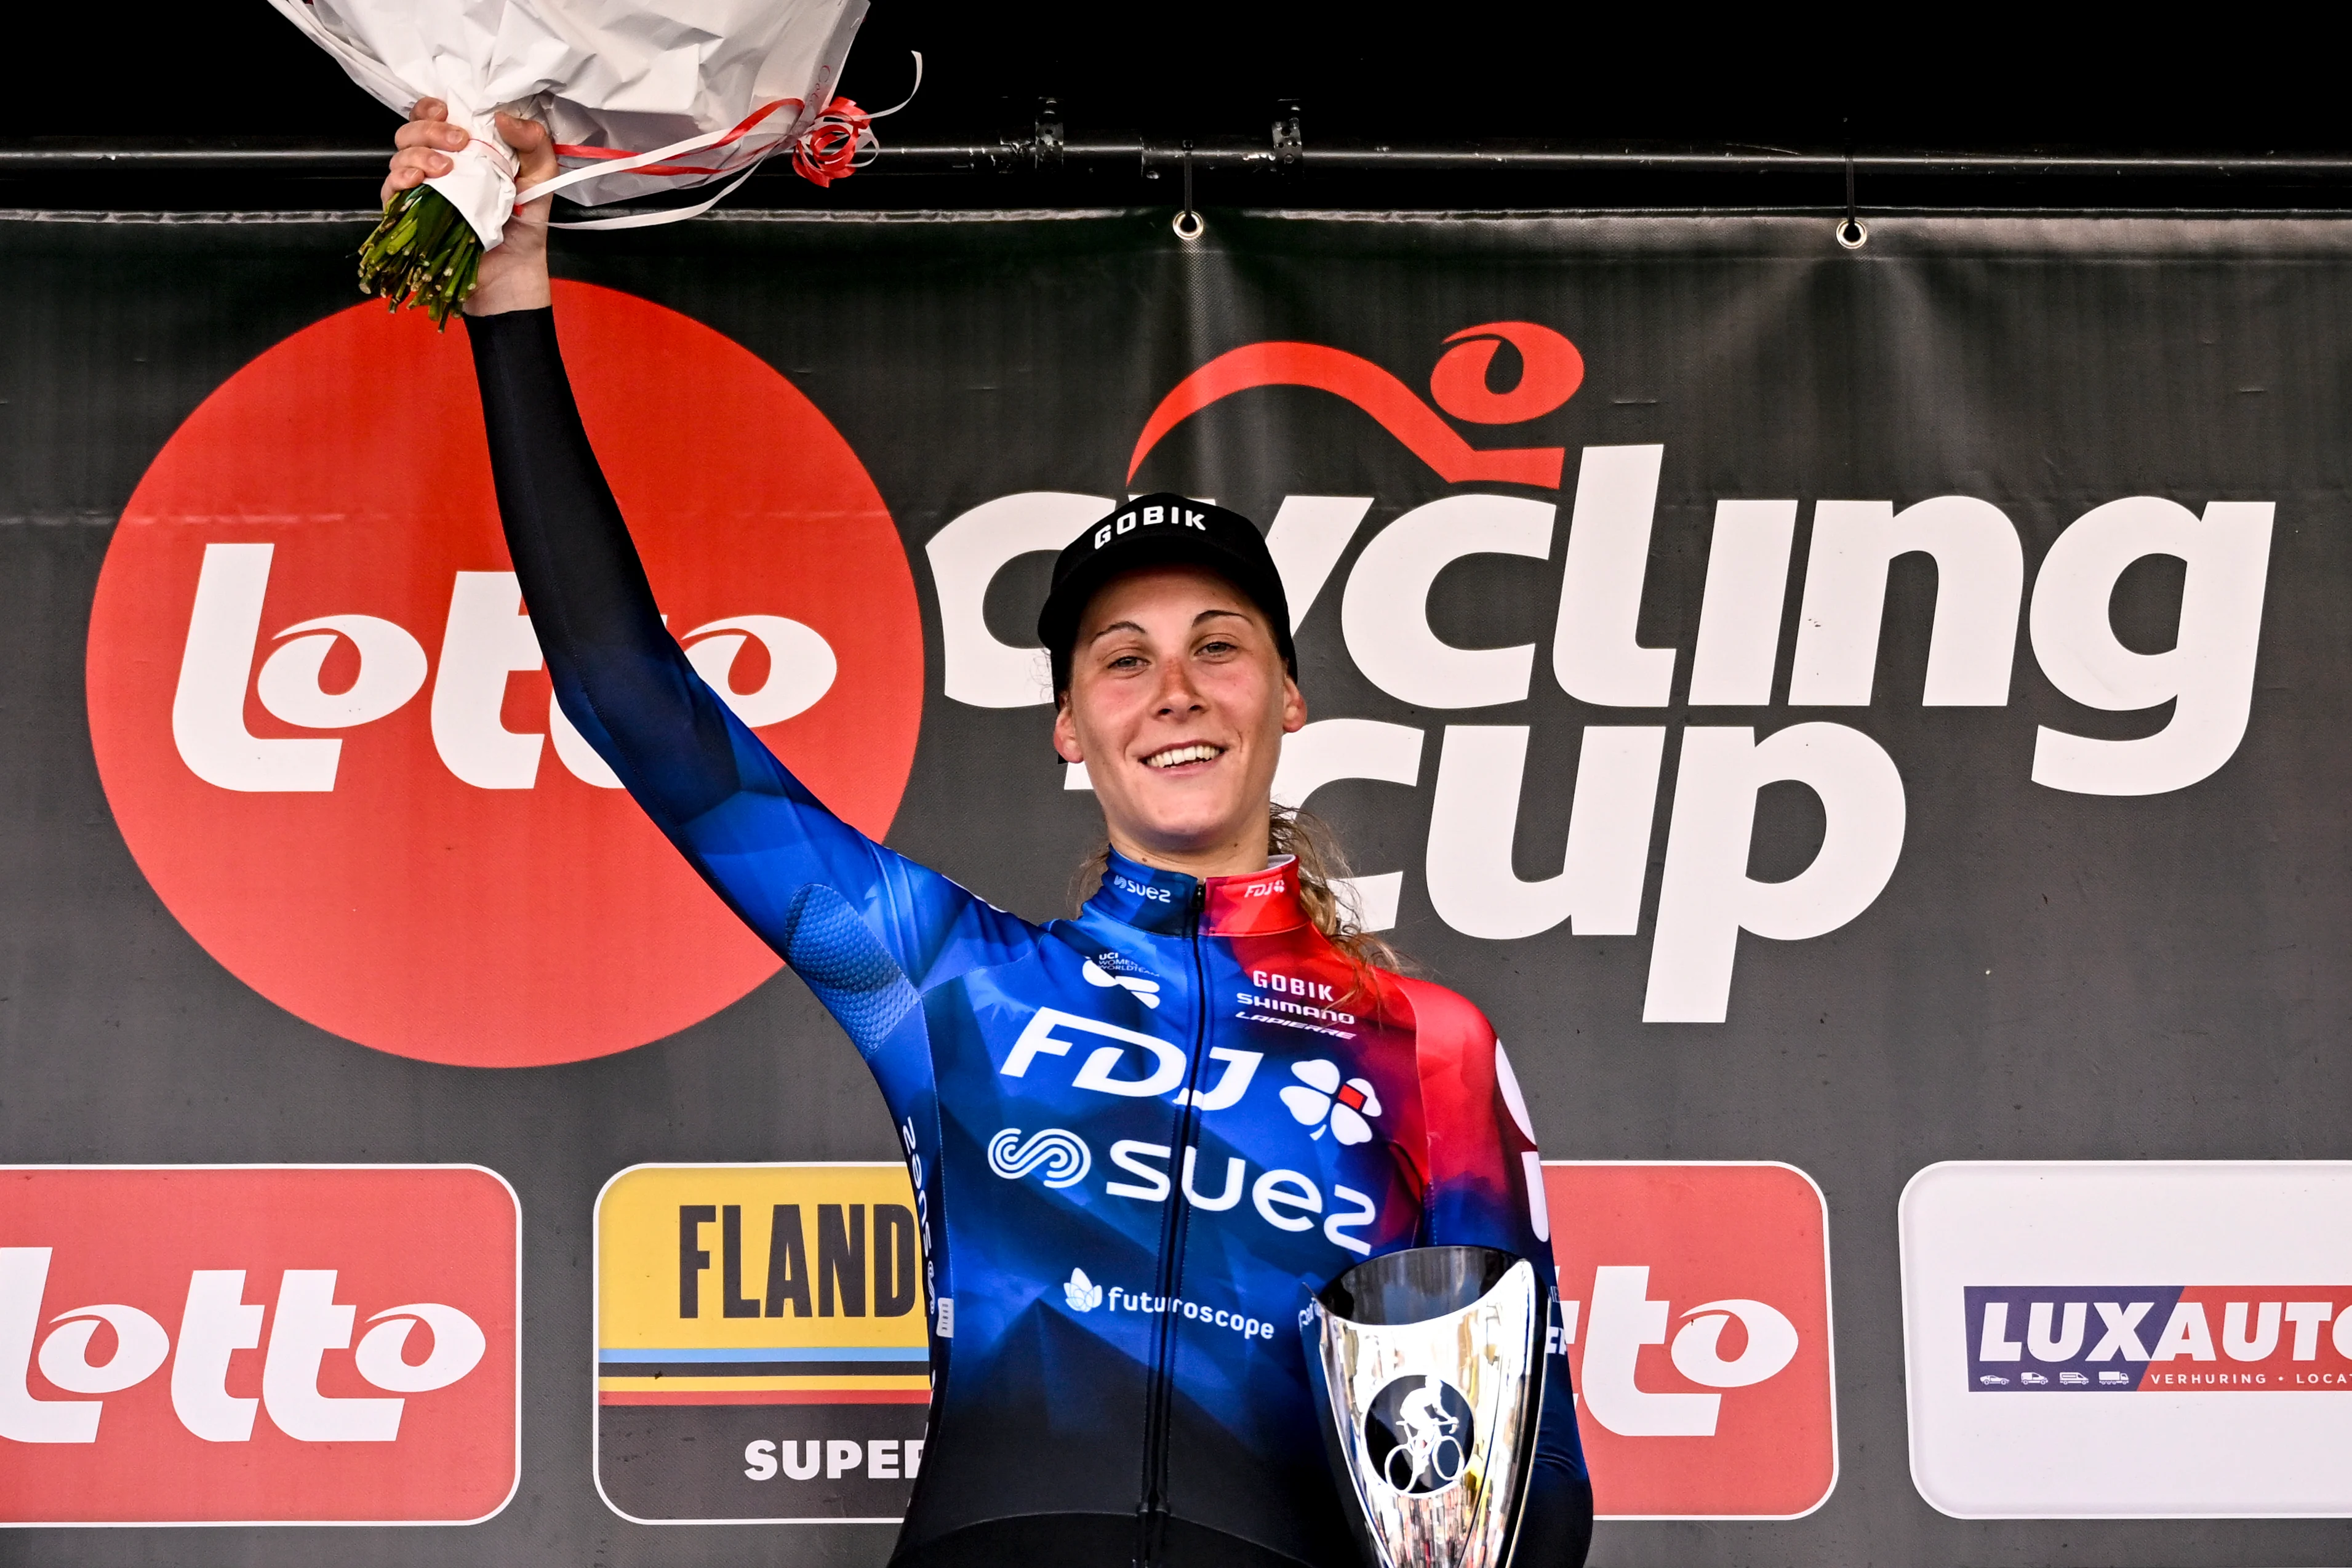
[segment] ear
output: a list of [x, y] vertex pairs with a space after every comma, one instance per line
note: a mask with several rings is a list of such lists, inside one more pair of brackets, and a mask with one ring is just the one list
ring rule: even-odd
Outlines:
[[1283, 708], [1283, 732], [1286, 734], [1296, 732], [1305, 727], [1308, 719], [1307, 703], [1294, 679], [1286, 674], [1284, 681]]
[[1053, 731], [1054, 750], [1066, 763], [1079, 763], [1086, 760], [1076, 733], [1070, 695], [1066, 690], [1056, 698], [1056, 710]]

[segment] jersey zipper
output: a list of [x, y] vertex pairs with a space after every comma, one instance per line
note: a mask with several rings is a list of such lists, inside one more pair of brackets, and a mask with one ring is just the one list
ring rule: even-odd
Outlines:
[[1185, 1178], [1185, 1162], [1198, 1134], [1197, 1090], [1206, 1051], [1211, 1012], [1201, 926], [1205, 906], [1206, 883], [1196, 879], [1190, 902], [1189, 938], [1194, 974], [1194, 1017], [1192, 1044], [1171, 1164], [1172, 1186], [1160, 1244], [1157, 1291], [1164, 1307], [1157, 1323], [1145, 1415], [1144, 1451], [1134, 1563], [1137, 1568], [1153, 1568], [1161, 1561], [1168, 1509], [1169, 1433], [1172, 1416], [1178, 1296], [1180, 1292], [1191, 1205]]

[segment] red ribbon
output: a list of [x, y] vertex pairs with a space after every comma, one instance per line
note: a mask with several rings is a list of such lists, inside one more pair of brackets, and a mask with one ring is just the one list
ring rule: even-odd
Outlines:
[[855, 173], [856, 157], [869, 132], [871, 117], [850, 100], [836, 96], [814, 122], [794, 143], [792, 165], [798, 174], [821, 188]]
[[[760, 107], [708, 150], [721, 150], [738, 142], [782, 107], [800, 108], [802, 100], [795, 99], [780, 99]], [[610, 161], [625, 159], [636, 155], [629, 150], [596, 147], [576, 144], [558, 144], [555, 150], [560, 157]], [[687, 164], [656, 163], [632, 172], [642, 174], [713, 176], [728, 173], [730, 165], [707, 166]]]
[[[872, 116], [845, 97], [835, 97], [812, 125], [793, 142], [793, 167], [803, 176], [822, 188], [856, 172], [859, 152], [867, 145]], [[789, 105], [798, 109], [800, 100], [779, 100], [760, 108], [712, 146], [714, 151], [734, 144], [780, 109]], [[709, 166], [677, 163], [656, 163], [633, 172], [647, 175], [709, 177], [730, 173], [730, 165]], [[635, 155], [627, 150], [560, 143], [555, 150], [561, 157], [613, 162]]]

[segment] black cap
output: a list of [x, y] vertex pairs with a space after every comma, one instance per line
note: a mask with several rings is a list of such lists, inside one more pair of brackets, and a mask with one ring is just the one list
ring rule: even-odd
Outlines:
[[1265, 615], [1286, 668], [1295, 679], [1297, 662], [1286, 601], [1280, 576], [1260, 531], [1247, 519], [1229, 510], [1166, 491], [1138, 497], [1088, 528], [1060, 552], [1036, 627], [1040, 640], [1051, 654], [1056, 692], [1068, 686], [1072, 649], [1084, 609], [1095, 593], [1115, 576], [1133, 570], [1169, 564], [1199, 566], [1227, 579]]

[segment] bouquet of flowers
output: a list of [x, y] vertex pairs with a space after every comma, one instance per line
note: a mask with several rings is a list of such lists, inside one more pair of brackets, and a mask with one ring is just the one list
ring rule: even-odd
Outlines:
[[603, 228], [675, 220], [705, 212], [772, 153], [790, 146], [797, 168], [821, 185], [847, 174], [873, 142], [868, 115], [832, 93], [868, 0], [269, 0], [375, 98], [404, 115], [425, 96], [446, 100], [449, 120], [472, 136], [451, 172], [395, 195], [361, 252], [362, 290], [425, 308], [438, 323], [467, 296], [484, 251], [497, 246], [515, 202], [516, 159], [494, 128], [499, 110], [546, 123], [565, 172], [530, 190], [531, 201], [563, 191], [582, 205], [599, 205], [726, 182], [704, 203], [667, 210], [566, 225]]

